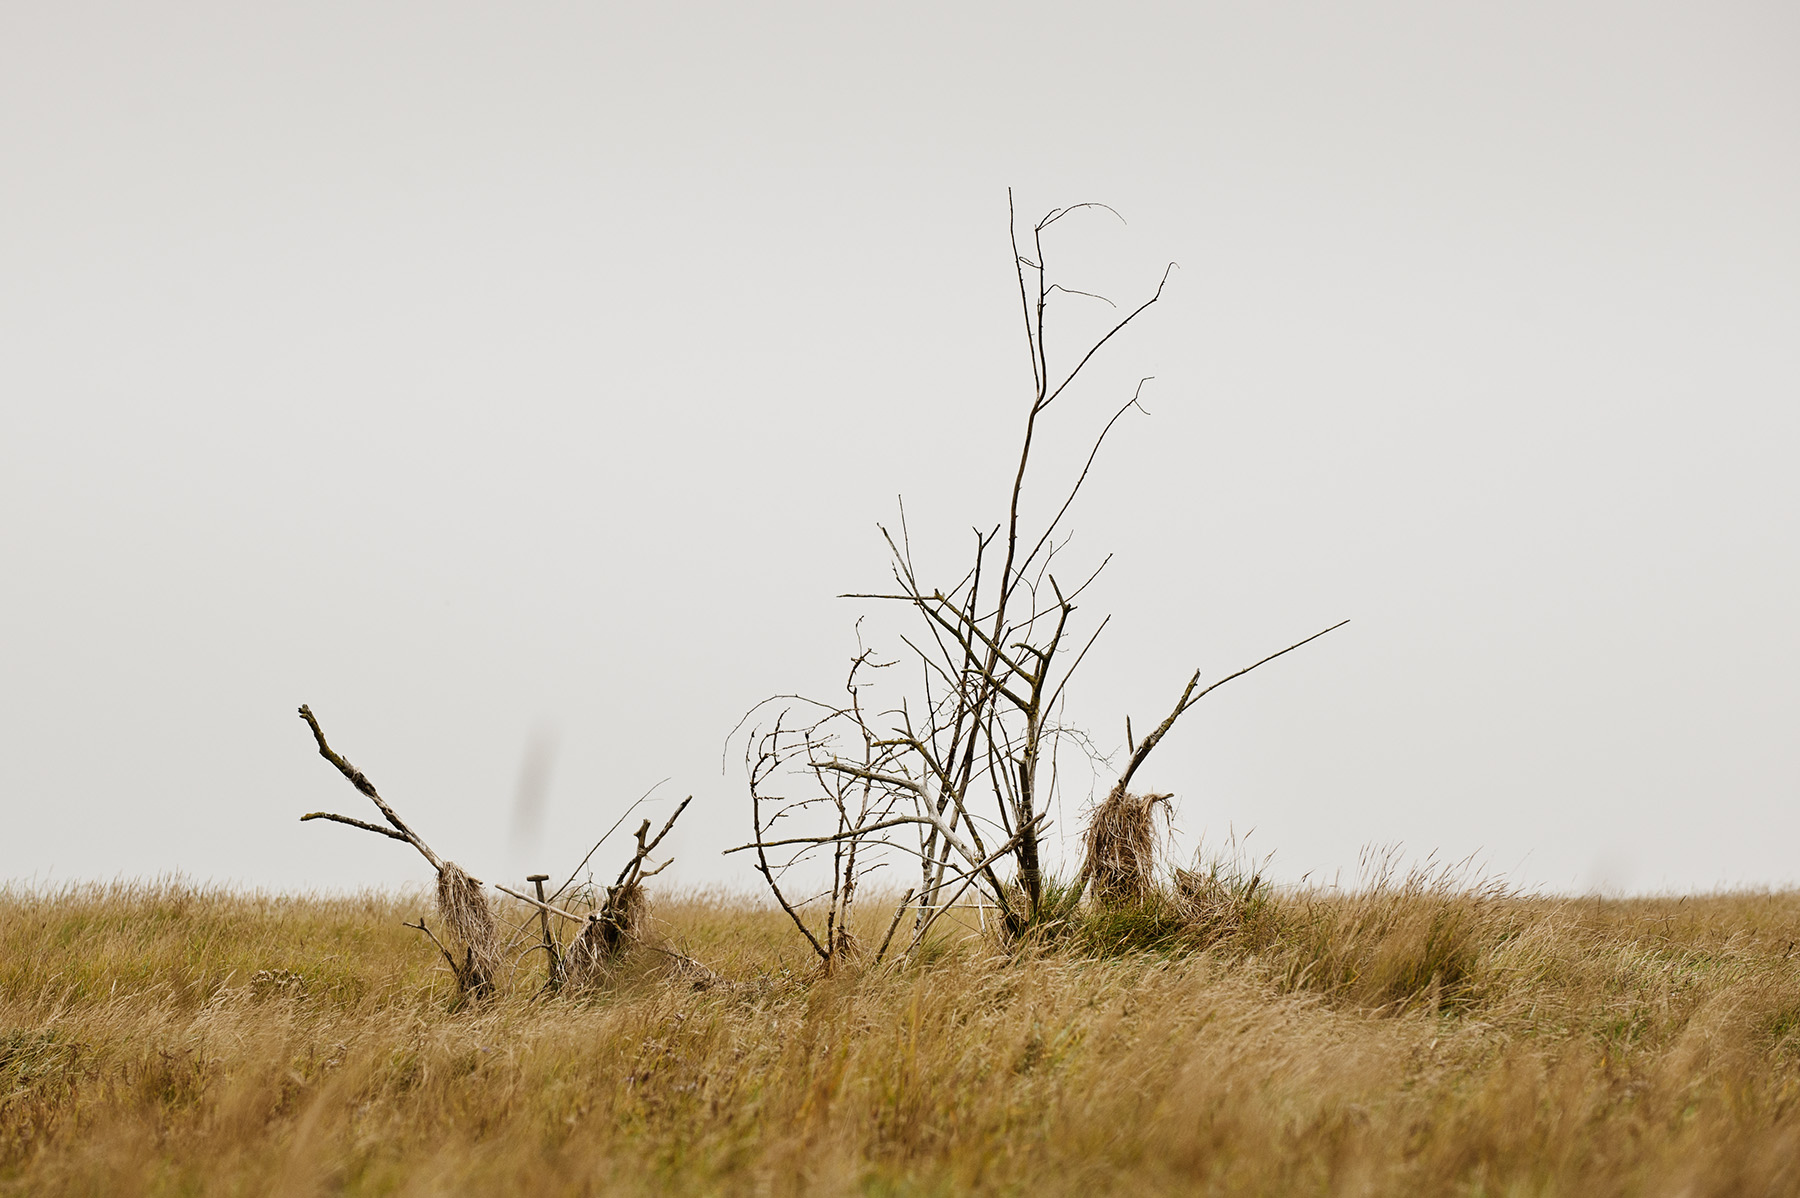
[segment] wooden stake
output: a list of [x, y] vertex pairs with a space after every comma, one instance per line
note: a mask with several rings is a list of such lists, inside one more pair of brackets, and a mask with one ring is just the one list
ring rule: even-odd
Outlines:
[[[563, 965], [560, 949], [552, 934], [548, 912], [544, 906], [538, 907], [544, 945], [549, 959], [548, 972], [548, 985], [552, 991], [559, 989], [563, 980]], [[535, 874], [528, 876], [527, 880], [533, 883], [539, 904], [546, 903], [544, 885], [550, 875]]]

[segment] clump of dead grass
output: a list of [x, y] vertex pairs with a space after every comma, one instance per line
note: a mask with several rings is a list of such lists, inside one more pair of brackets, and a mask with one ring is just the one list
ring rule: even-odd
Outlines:
[[1366, 855], [1360, 884], [1348, 889], [1273, 886], [1263, 875], [1264, 863], [1246, 862], [1235, 842], [1225, 856], [1171, 870], [1166, 881], [1142, 867], [1141, 850], [1151, 825], [1148, 800], [1127, 798], [1093, 823], [1090, 838], [1103, 846], [1132, 845], [1134, 850], [1116, 852], [1110, 882], [1073, 920], [1069, 944], [1074, 950], [1106, 957], [1139, 952], [1206, 952], [1251, 965], [1284, 991], [1316, 993], [1335, 1003], [1394, 1013], [1420, 1006], [1436, 1011], [1466, 1011], [1486, 1003], [1503, 988], [1501, 979], [1546, 966], [1534, 954], [1519, 913], [1526, 904], [1503, 883], [1475, 875], [1466, 863], [1449, 867], [1428, 863], [1402, 870], [1393, 851]]
[[642, 883], [629, 879], [611, 890], [601, 908], [588, 921], [566, 951], [563, 964], [567, 985], [576, 989], [593, 989], [607, 985], [614, 977], [619, 960], [628, 948], [642, 933], [648, 919], [648, 899]]
[[1431, 1010], [1468, 1010], [1489, 998], [1497, 952], [1522, 932], [1520, 897], [1502, 881], [1473, 876], [1470, 864], [1440, 865], [1428, 862], [1401, 870], [1392, 851], [1365, 856], [1363, 884], [1348, 892], [1312, 891], [1293, 895], [1284, 902], [1278, 959], [1283, 986], [1296, 990], [1309, 990], [1378, 1010], [1399, 1011], [1419, 1004]]
[[1156, 823], [1156, 809], [1161, 805], [1165, 822], [1169, 816], [1170, 794], [1132, 794], [1122, 784], [1114, 787], [1105, 800], [1090, 813], [1085, 839], [1085, 857], [1082, 873], [1096, 902], [1115, 907], [1142, 904], [1156, 894], [1159, 868], [1160, 839]]
[[492, 910], [480, 883], [454, 862], [446, 860], [438, 872], [436, 892], [438, 915], [464, 948], [462, 960], [456, 963], [458, 978], [467, 993], [478, 996], [492, 992], [505, 963], [500, 938]]

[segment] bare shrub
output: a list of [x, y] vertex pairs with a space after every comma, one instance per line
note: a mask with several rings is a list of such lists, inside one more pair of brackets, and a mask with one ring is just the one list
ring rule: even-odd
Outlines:
[[[1109, 433], [1139, 402], [1146, 378], [1099, 425], [1079, 472], [1055, 486], [1043, 508], [1026, 502], [1026, 484], [1050, 414], [1098, 353], [1160, 299], [1174, 265], [1166, 267], [1149, 295], [1053, 366], [1046, 312], [1063, 302], [1090, 303], [1099, 298], [1065, 285], [1048, 267], [1047, 233], [1068, 215], [1112, 210], [1093, 203], [1054, 209], [1031, 227], [1024, 252], [1009, 197], [1009, 231], [1031, 366], [1031, 385], [1016, 462], [1006, 459], [1007, 504], [995, 523], [978, 525], [967, 566], [940, 582], [922, 576], [902, 508], [897, 533], [884, 528], [893, 588], [844, 597], [902, 604], [918, 616], [902, 654], [890, 661], [859, 645], [840, 701], [776, 695], [748, 712], [744, 757], [749, 786], [753, 840], [732, 850], [756, 853], [756, 869], [827, 970], [854, 949], [846, 937], [859, 884], [870, 870], [905, 860], [919, 869], [918, 882], [893, 917], [897, 929], [910, 902], [915, 916], [905, 952], [916, 950], [937, 919], [973, 891], [1015, 940], [1048, 917], [1042, 839], [1056, 787], [1058, 746], [1087, 738], [1059, 720], [1066, 687], [1107, 621], [1083, 629], [1074, 622], [1076, 602], [1105, 566], [1107, 558], [1061, 582], [1067, 518]], [[1182, 714], [1216, 687], [1306, 643], [1323, 631], [1201, 689], [1196, 670], [1170, 715], [1139, 743], [1127, 732], [1130, 760], [1116, 790], [1126, 796], [1132, 775]], [[876, 673], [900, 661], [915, 681], [894, 701], [871, 707], [865, 693]], [[1107, 856], [1107, 884], [1140, 891], [1144, 875], [1118, 857]], [[797, 869], [809, 882], [828, 869], [830, 879], [813, 899], [796, 898], [789, 877]], [[892, 934], [874, 954], [879, 962]]]

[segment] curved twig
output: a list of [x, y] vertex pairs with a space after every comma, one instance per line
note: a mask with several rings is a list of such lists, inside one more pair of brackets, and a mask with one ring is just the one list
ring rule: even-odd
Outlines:
[[1182, 714], [1207, 695], [1221, 686], [1252, 671], [1349, 623], [1346, 619], [1226, 676], [1195, 693], [1201, 671], [1196, 670], [1169, 716], [1140, 742], [1134, 750], [1126, 768], [1114, 787], [1121, 792], [1127, 788], [1133, 775]]

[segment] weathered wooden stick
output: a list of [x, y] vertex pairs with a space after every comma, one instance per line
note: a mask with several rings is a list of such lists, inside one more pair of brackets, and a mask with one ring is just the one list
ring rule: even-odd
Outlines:
[[392, 829], [339, 814], [324, 812], [312, 812], [300, 816], [301, 822], [317, 819], [323, 819], [341, 823], [405, 842], [410, 844], [406, 836]]
[[[547, 983], [552, 990], [560, 988], [564, 974], [560, 948], [551, 931], [548, 912], [541, 906], [538, 911], [544, 947], [549, 960]], [[533, 873], [527, 880], [532, 882], [539, 902], [544, 902], [544, 884], [550, 875]]]
[[[691, 802], [693, 795], [688, 795], [677, 807], [655, 838], [646, 843], [645, 838], [651, 825], [648, 819], [644, 820], [636, 835], [638, 846], [636, 853], [621, 872], [612, 890], [617, 889], [628, 881], [650, 875], [642, 871], [642, 864], [666, 836], [682, 813]], [[650, 873], [659, 872], [668, 865], [666, 863]]]
[[1229, 682], [1246, 674], [1347, 624], [1350, 620], [1343, 620], [1285, 648], [1269, 655], [1218, 680], [1196, 693], [1201, 671], [1195, 670], [1171, 713], [1131, 751], [1131, 756], [1126, 767], [1114, 789], [1122, 793], [1127, 789], [1134, 774], [1173, 726], [1179, 717], [1208, 694]]
[[[337, 768], [359, 791], [372, 800], [399, 836], [422, 854], [437, 872], [443, 873], [444, 863], [405, 823], [380, 795], [370, 780], [347, 760], [330, 748], [320, 725], [308, 705], [302, 704], [298, 713], [310, 727], [322, 756]], [[322, 813], [314, 813], [303, 818], [323, 817], [377, 831], [386, 831], [361, 822]]]
[[547, 912], [578, 923], [585, 924], [597, 918], [598, 915], [578, 915], [539, 899], [535, 899], [495, 882], [495, 888], [512, 897], [538, 908], [541, 913]]
[[874, 964], [878, 965], [885, 955], [890, 945], [896, 930], [910, 905], [915, 893], [915, 888], [908, 888], [897, 907], [894, 916], [874, 958]]

